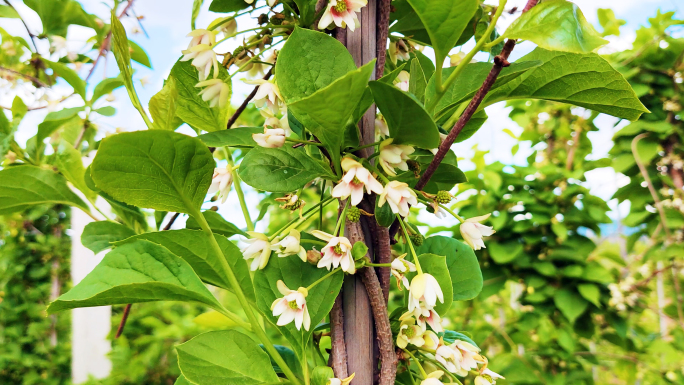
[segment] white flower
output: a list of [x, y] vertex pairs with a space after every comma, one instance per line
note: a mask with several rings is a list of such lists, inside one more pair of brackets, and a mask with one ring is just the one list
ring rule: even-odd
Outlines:
[[380, 138], [385, 137], [389, 137], [390, 135], [389, 129], [385, 119], [382, 114], [377, 114], [375, 121], [375, 139], [377, 142]]
[[394, 81], [393, 84], [398, 88], [403, 91], [407, 92], [409, 89], [410, 74], [406, 71], [402, 70], [398, 75]]
[[426, 330], [426, 324], [430, 326], [435, 332], [439, 333], [444, 331], [444, 330], [441, 324], [441, 318], [437, 312], [432, 309], [421, 309], [421, 312], [419, 314], [415, 314], [415, 309], [413, 314], [416, 316], [417, 324]]
[[52, 35], [51, 40], [50, 47], [52, 52], [59, 52], [66, 49], [67, 44], [67, 40], [63, 37], [58, 35]]
[[443, 371], [438, 370], [431, 373], [422, 381], [420, 385], [443, 385], [443, 383], [438, 379], [440, 378], [444, 375]]
[[463, 52], [458, 52], [458, 53], [450, 55], [449, 57], [450, 59], [450, 65], [451, 67], [458, 66], [465, 57], [467, 55]]
[[409, 50], [408, 47], [403, 39], [400, 39], [396, 41], [390, 42], [388, 51], [391, 62], [396, 65], [398, 59], [403, 60], [401, 61], [406, 61], [410, 60]]
[[486, 247], [484, 244], [482, 237], [485, 236], [490, 236], [496, 232], [491, 227], [483, 225], [479, 222], [486, 220], [491, 214], [486, 214], [486, 215], [470, 218], [460, 225], [460, 232], [464, 240], [469, 246], [475, 250], [479, 250]]
[[360, 12], [363, 7], [367, 5], [367, 0], [330, 0], [319, 22], [318, 27], [320, 29], [324, 29], [334, 22], [337, 27], [344, 28], [348, 26], [351, 31], [354, 31], [356, 26], [360, 25], [356, 12]]
[[435, 356], [436, 360], [442, 364], [449, 372], [454, 373], [462, 374], [463, 370], [461, 369], [460, 364], [462, 356], [460, 350], [453, 349], [449, 346], [445, 345], [441, 345], [436, 349]]
[[434, 201], [430, 203], [431, 208], [432, 207], [434, 215], [439, 219], [447, 218], [446, 217], [447, 212], [441, 207], [440, 207], [438, 202]]
[[460, 361], [458, 366], [465, 371], [469, 371], [473, 369], [476, 369], [478, 364], [486, 362], [485, 358], [479, 354], [480, 350], [479, 348], [465, 341], [459, 340], [457, 339], [450, 347], [455, 350], [458, 350], [460, 353]]
[[286, 138], [284, 129], [271, 129], [265, 128], [263, 134], [252, 134], [253, 139], [259, 146], [267, 148], [275, 148], [283, 146]]
[[181, 52], [185, 55], [181, 59], [181, 61], [187, 61], [192, 59], [192, 65], [197, 68], [200, 82], [201, 81], [205, 80], [211, 72], [212, 67], [214, 70], [214, 78], [218, 77], [218, 63], [215, 52], [213, 51], [212, 47], [206, 44], [200, 44]]
[[139, 79], [141, 86], [142, 87], [144, 88], [146, 85], [150, 84], [150, 77], [151, 76], [147, 75]]
[[284, 326], [294, 321], [297, 330], [300, 330], [303, 324], [305, 330], [309, 331], [311, 320], [306, 303], [306, 299], [308, 292], [306, 288], [301, 287], [297, 290], [290, 290], [282, 280], [278, 280], [277, 285], [279, 292], [285, 296], [275, 300], [271, 306], [274, 317], [280, 316], [277, 322], [277, 326]]
[[375, 179], [368, 170], [363, 167], [360, 163], [350, 158], [344, 158], [341, 162], [342, 168], [346, 173], [338, 184], [333, 188], [332, 193], [333, 197], [345, 199], [351, 196], [351, 203], [354, 207], [359, 204], [363, 198], [363, 190], [365, 185], [367, 193], [375, 192], [377, 194], [383, 193], [383, 189], [382, 184]]
[[333, 378], [328, 379], [327, 385], [349, 385], [356, 373], [352, 373], [349, 377], [343, 379]]
[[288, 136], [292, 134], [292, 130], [290, 129], [288, 117], [286, 111], [284, 112], [283, 117], [279, 119], [272, 113], [270, 109], [260, 109], [259, 112], [265, 119], [263, 126], [267, 128], [273, 129], [278, 128], [285, 130], [285, 136]]
[[220, 79], [207, 79], [196, 84], [196, 87], [205, 87], [199, 94], [203, 100], [209, 102], [210, 107], [217, 107], [221, 108], [225, 107], [230, 96], [230, 86]]
[[304, 262], [307, 260], [306, 255], [306, 251], [300, 244], [300, 232], [295, 229], [291, 229], [289, 235], [278, 242], [272, 245], [271, 248], [280, 258], [285, 257], [292, 255], [298, 255], [300, 259]]
[[199, 45], [203, 45], [212, 46], [216, 44], [216, 31], [211, 31], [204, 29], [196, 29], [191, 31], [187, 36], [192, 38], [187, 48], [189, 50]]
[[321, 250], [322, 257], [316, 266], [320, 268], [326, 267], [329, 271], [333, 268], [341, 267], [342, 271], [352, 274], [355, 274], [355, 262], [351, 253], [352, 249], [352, 246], [349, 240], [345, 237], [336, 237], [330, 234], [317, 230], [315, 230], [310, 233], [318, 238], [328, 242]]
[[[440, 145], [447, 137], [447, 135], [445, 134], [440, 133], [439, 135], [440, 137]], [[432, 155], [436, 155], [439, 149], [439, 147], [429, 150], [434, 154]]]
[[234, 35], [237, 31], [237, 22], [235, 17], [226, 17], [224, 18], [219, 18], [215, 19], [211, 24], [210, 22], [210, 28], [220, 23], [220, 26], [216, 30], [217, 34], [219, 32], [223, 33], [224, 38]]
[[378, 200], [378, 206], [381, 207], [387, 202], [388, 202], [393, 213], [398, 214], [404, 217], [408, 216], [409, 212], [409, 205], [417, 205], [417, 197], [414, 191], [405, 183], [397, 181], [390, 181], [384, 188]]
[[412, 147], [407, 145], [396, 145], [392, 144], [394, 138], [390, 138], [382, 141], [379, 147], [380, 151], [379, 160], [380, 164], [387, 174], [391, 176], [396, 176], [395, 168], [398, 168], [403, 171], [408, 171], [408, 166], [406, 162], [411, 154], [416, 150]]
[[485, 368], [479, 376], [475, 378], [474, 383], [476, 385], [492, 385], [496, 384], [496, 379], [504, 379], [506, 378], [494, 372], [487, 368]]
[[430, 309], [434, 308], [438, 299], [442, 303], [444, 302], [444, 298], [442, 290], [437, 281], [432, 275], [425, 273], [419, 274], [411, 281], [409, 292], [408, 310], [413, 311], [417, 308], [422, 309], [420, 302], [424, 302], [427, 308]]
[[391, 271], [392, 275], [396, 278], [399, 290], [402, 290], [402, 284], [407, 289], [409, 289], [409, 282], [405, 275], [408, 272], [415, 272], [416, 268], [414, 264], [404, 259], [407, 254], [403, 254], [392, 261], [391, 266]]
[[404, 349], [410, 344], [414, 345], [418, 347], [422, 347], [425, 343], [423, 336], [425, 332], [421, 327], [415, 324], [415, 321], [412, 317], [411, 319], [405, 320], [401, 322], [399, 333], [397, 337], [396, 344], [399, 348]]
[[215, 168], [214, 173], [212, 177], [212, 182], [208, 190], [208, 194], [213, 194], [219, 192], [218, 196], [221, 200], [221, 204], [225, 203], [231, 188], [233, 182], [232, 169], [230, 165], [227, 165], [226, 168]]
[[244, 260], [253, 259], [250, 268], [253, 271], [265, 268], [269, 260], [271, 252], [271, 244], [266, 235], [251, 231], [246, 232], [251, 238], [244, 241], [250, 244], [241, 250]]
[[280, 94], [279, 89], [276, 83], [262, 79], [256, 79], [252, 80], [246, 79], [241, 80], [247, 84], [258, 85], [258, 90], [254, 97], [255, 104], [258, 108], [262, 108], [265, 104], [275, 115], [279, 110], [280, 106], [282, 103], [282, 97]]

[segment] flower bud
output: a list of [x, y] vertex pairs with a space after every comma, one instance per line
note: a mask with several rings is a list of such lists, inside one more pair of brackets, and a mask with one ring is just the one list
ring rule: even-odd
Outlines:
[[416, 246], [420, 246], [423, 244], [424, 238], [422, 235], [423, 234], [414, 234], [416, 235], [411, 235], [410, 238], [411, 242]]
[[307, 262], [313, 265], [317, 265], [321, 258], [322, 258], [322, 254], [319, 251], [315, 250], [310, 250], [306, 252]]
[[435, 198], [436, 201], [441, 204], [445, 204], [449, 203], [452, 199], [452, 195], [447, 191], [443, 190], [440, 191], [439, 190]]
[[361, 210], [354, 206], [352, 206], [347, 209], [346, 218], [349, 222], [355, 223], [359, 221], [361, 214]]

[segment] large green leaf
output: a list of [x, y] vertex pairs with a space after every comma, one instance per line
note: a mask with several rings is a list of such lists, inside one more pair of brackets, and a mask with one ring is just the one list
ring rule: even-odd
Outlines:
[[[205, 232], [199, 230], [181, 229], [146, 233], [133, 236], [115, 243], [115, 246], [126, 244], [140, 240], [145, 240], [163, 246], [175, 255], [185, 260], [202, 280], [215, 286], [231, 290], [231, 286], [220, 261], [211, 246], [210, 240]], [[254, 291], [251, 280], [248, 267], [239, 249], [231, 242], [219, 235], [214, 236], [222, 250], [226, 260], [235, 274], [245, 295], [250, 301], [255, 302]]]
[[576, 292], [570, 289], [561, 289], [554, 294], [554, 302], [556, 306], [571, 323], [574, 323], [577, 318], [587, 309], [589, 302]]
[[[418, 258], [422, 271], [431, 275], [436, 279], [442, 291], [444, 299], [443, 303], [438, 300], [434, 310], [439, 314], [446, 314], [450, 307], [453, 301], [453, 286], [445, 256], [428, 253], [425, 253], [418, 256]], [[407, 277], [411, 282], [416, 273], [412, 273]]]
[[373, 60], [362, 67], [348, 73], [327, 86], [304, 98], [288, 103], [288, 107], [302, 124], [312, 133], [329, 149], [334, 164], [338, 163], [339, 154], [341, 146], [344, 141], [344, 135], [347, 125], [362, 97], [374, 68], [375, 60]]
[[101, 143], [96, 156], [91, 166], [91, 176], [98, 187], [117, 200], [140, 207], [174, 212], [193, 213], [199, 209], [205, 197], [210, 184], [215, 164], [212, 155], [203, 143], [195, 138], [169, 131], [152, 130], [118, 134], [104, 139]]
[[415, 250], [420, 254], [429, 253], [444, 256], [446, 257], [446, 263], [453, 287], [453, 299], [461, 301], [475, 298], [481, 292], [483, 285], [483, 279], [479, 264], [474, 252], [469, 246], [455, 239], [442, 236], [433, 236], [424, 240], [423, 244]]
[[175, 84], [175, 80], [173, 77], [169, 77], [161, 90], [151, 98], [148, 104], [149, 110], [153, 120], [153, 128], [170, 131], [174, 131], [182, 123], [176, 116], [176, 107], [179, 95]]
[[0, 171], [0, 215], [22, 211], [27, 208], [35, 205], [50, 204], [64, 204], [77, 207], [89, 213], [88, 205], [79, 197], [70, 190], [64, 177], [52, 171], [33, 166], [26, 166], [7, 167]]
[[240, 148], [248, 148], [255, 147], [256, 143], [252, 137], [253, 134], [263, 133], [264, 129], [261, 127], [236, 127], [231, 129], [212, 132], [198, 136], [198, 138], [204, 142], [207, 146], [216, 147], [224, 147], [224, 146]]
[[390, 135], [394, 140], [394, 144], [407, 144], [429, 149], [439, 147], [439, 132], [435, 123], [427, 112], [414, 97], [407, 93], [402, 91], [395, 87], [378, 81], [374, 81], [369, 83], [372, 92], [377, 106], [380, 110], [385, 118], [389, 127]]
[[[228, 237], [238, 234], [247, 236], [247, 234], [231, 223], [225, 220], [221, 215], [214, 211], [210, 210], [206, 210], [202, 213], [212, 232]], [[186, 222], [186, 228], [191, 229], [202, 229], [194, 217], [189, 217]]]
[[241, 385], [264, 384], [277, 384], [279, 380], [270, 363], [269, 357], [252, 338], [235, 330], [215, 331], [204, 333], [176, 347], [178, 354], [178, 363], [182, 374], [190, 382], [197, 385]]
[[[480, 88], [491, 70], [493, 64], [484, 62], [468, 63], [463, 70], [455, 80], [451, 83], [435, 106], [432, 112], [437, 118], [450, 116], [458, 105], [473, 97]], [[490, 92], [500, 87], [521, 75], [532, 68], [539, 66], [543, 62], [539, 61], [528, 61], [522, 62], [518, 61], [503, 69], [492, 86]], [[430, 105], [436, 96], [436, 89], [434, 77], [428, 82], [425, 92], [426, 105]], [[456, 69], [456, 66], [442, 69], [443, 78], [448, 78], [451, 73]]]
[[[313, 94], [317, 91], [324, 88], [340, 77], [357, 68], [349, 52], [339, 41], [327, 34], [297, 27], [284, 45], [278, 56], [276, 67], [276, 75], [280, 92], [288, 105], [293, 102]], [[340, 103], [344, 100], [335, 100], [335, 103]]]
[[639, 100], [629, 84], [619, 72], [612, 68], [606, 60], [595, 54], [580, 54], [552, 51], [539, 48], [520, 59], [520, 61], [542, 61], [541, 66], [531, 69], [507, 84], [491, 92], [480, 107], [481, 109], [499, 101], [513, 99], [538, 99], [549, 100], [572, 104], [633, 121], [638, 119], [642, 113], [649, 112]]
[[193, 271], [189, 264], [182, 259], [174, 255], [165, 248], [147, 241], [138, 241], [118, 247], [107, 254], [91, 273], [69, 291], [50, 304], [48, 308], [49, 315], [64, 310], [76, 308], [167, 300], [174, 301], [193, 301], [202, 303], [219, 310], [220, 305]]
[[80, 238], [82, 244], [96, 254], [112, 247], [112, 243], [126, 239], [135, 235], [135, 232], [130, 228], [117, 222], [105, 221], [99, 221], [95, 222], [92, 222], [85, 226]]
[[578, 6], [571, 2], [563, 0], [547, 0], [535, 6], [515, 20], [505, 31], [504, 36], [511, 39], [523, 39], [532, 41], [540, 47], [551, 50], [581, 53], [588, 53], [608, 43], [586, 20]]
[[70, 24], [75, 24], [99, 30], [101, 27], [96, 24], [94, 15], [87, 14], [76, 0], [27, 0], [23, 2], [39, 15], [42, 26], [42, 33], [46, 35], [58, 35], [66, 38], [68, 28]]
[[[479, 4], [479, 0], [407, 0], [420, 18], [426, 29], [432, 43], [437, 58], [445, 58], [449, 51], [454, 47], [477, 10]], [[442, 63], [437, 63], [440, 68]]]
[[247, 184], [257, 189], [272, 192], [291, 192], [300, 188], [317, 177], [322, 177], [330, 179], [336, 179], [329, 169], [310, 156], [302, 149], [295, 149], [285, 146], [280, 148], [255, 148], [249, 151], [242, 162], [239, 169], [239, 176]]
[[246, 8], [250, 6], [250, 4], [243, 0], [212, 0], [212, 1], [208, 9], [212, 12], [223, 13], [235, 12]]
[[92, 203], [98, 195], [93, 191], [85, 184], [85, 168], [83, 165], [81, 152], [77, 150], [70, 144], [64, 141], [62, 141], [58, 147], [57, 151], [54, 157], [54, 162], [63, 176], [65, 176], [69, 182], [86, 196]]
[[[226, 129], [229, 116], [229, 108], [228, 104], [223, 108], [209, 106], [209, 102], [203, 100], [199, 93], [201, 89], [195, 86], [199, 81], [197, 69], [191, 63], [191, 61], [179, 61], [173, 67], [170, 75], [174, 78], [179, 97], [176, 106], [176, 115], [189, 125], [197, 130], [201, 130], [211, 132]], [[218, 78], [223, 80], [226, 84], [231, 85], [230, 77], [224, 67], [219, 66], [219, 71]]]
[[[283, 297], [277, 287], [277, 281], [281, 280], [292, 290], [308, 286], [328, 273], [328, 271], [307, 263], [303, 263], [296, 255], [284, 258], [271, 258], [265, 269], [257, 271], [254, 278], [258, 307], [265, 314], [267, 319], [275, 325], [277, 318], [273, 316], [270, 308], [275, 299]], [[339, 272], [323, 281], [309, 291], [307, 298], [307, 306], [311, 319], [311, 327], [309, 331], [303, 329], [297, 330], [293, 322], [278, 329], [291, 344], [293, 349], [299, 357], [302, 357], [303, 350], [317, 325], [324, 320], [332, 308], [335, 299], [341, 288], [343, 280], [343, 273]]]

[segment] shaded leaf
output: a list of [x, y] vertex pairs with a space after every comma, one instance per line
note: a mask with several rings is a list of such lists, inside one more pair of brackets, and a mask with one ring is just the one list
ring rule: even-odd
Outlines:
[[135, 235], [135, 232], [130, 228], [119, 223], [108, 221], [98, 221], [96, 222], [92, 222], [86, 225], [80, 237], [82, 244], [96, 254], [112, 247], [112, 243], [126, 239]]
[[451, 283], [453, 287], [453, 300], [461, 301], [473, 299], [479, 294], [483, 287], [483, 280], [478, 261], [473, 250], [467, 245], [455, 239], [442, 236], [433, 236], [425, 239], [422, 245], [417, 248], [416, 252], [421, 254], [428, 253], [445, 256], [447, 269], [451, 278]]

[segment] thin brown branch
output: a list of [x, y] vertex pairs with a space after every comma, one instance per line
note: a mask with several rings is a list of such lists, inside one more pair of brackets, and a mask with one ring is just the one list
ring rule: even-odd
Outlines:
[[378, 0], [377, 7], [377, 19], [378, 17], [376, 33], [376, 45], [377, 53], [376, 74], [375, 78], [379, 79], [383, 76], [386, 58], [386, 47], [388, 35], [391, 4], [391, 0]]
[[344, 339], [344, 318], [342, 306], [342, 300], [343, 292], [341, 291], [336, 298], [330, 315], [331, 323], [331, 351], [330, 355], [332, 368], [336, 377], [339, 378], [348, 378], [347, 359], [346, 347]]
[[34, 84], [40, 87], [44, 88], [48, 88], [49, 86], [47, 85], [39, 79], [33, 76], [22, 73], [8, 68], [2, 67], [0, 67], [0, 71], [3, 71], [11, 73], [25, 78], [32, 81]]
[[671, 237], [670, 229], [667, 225], [667, 219], [660, 200], [646, 168], [639, 156], [637, 149], [637, 145], [640, 140], [648, 136], [648, 133], [642, 133], [634, 138], [631, 143], [631, 149], [636, 163], [647, 184], [650, 193], [655, 203], [656, 208], [659, 213], [662, 225], [668, 239]]
[[127, 319], [129, 315], [132, 304], [127, 304], [125, 308], [124, 309], [123, 315], [120, 323], [117, 329], [116, 336], [115, 334], [115, 339], [119, 338], [123, 332]]
[[[29, 30], [28, 26], [23, 18], [24, 17], [19, 17], [27, 32], [31, 40], [34, 47], [36, 53], [38, 53], [37, 47], [35, 39], [36, 36]], [[16, 9], [8, 0], [4, 0], [5, 3], [11, 8], [19, 15], [19, 14]]]
[[162, 230], [165, 231], [170, 230], [170, 229], [178, 217], [179, 217], [180, 213], [177, 212], [171, 217], [169, 221], [166, 225]]
[[[254, 98], [258, 90], [259, 86], [257, 85], [238, 108], [228, 121], [226, 129], [230, 129], [248, 105], [250, 101]], [[272, 66], [263, 78], [263, 80], [268, 80], [272, 76], [273, 70], [276, 66]]]

